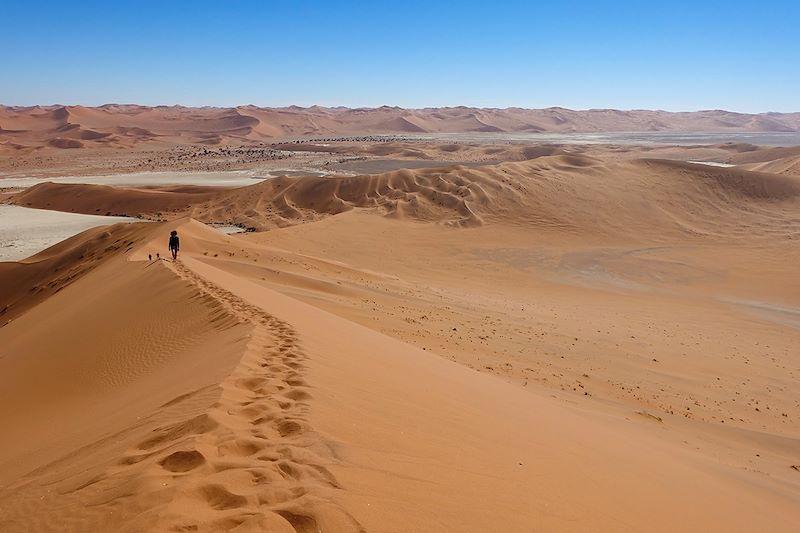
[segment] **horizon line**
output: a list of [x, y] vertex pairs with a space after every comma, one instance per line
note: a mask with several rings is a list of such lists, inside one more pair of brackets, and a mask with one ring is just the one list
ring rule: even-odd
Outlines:
[[654, 112], [678, 114], [685, 113], [720, 112], [745, 115], [798, 114], [800, 110], [792, 111], [738, 111], [721, 108], [708, 108], [673, 110], [640, 107], [636, 108], [597, 107], [585, 108], [573, 108], [555, 105], [544, 107], [503, 106], [447, 105], [434, 106], [412, 107], [384, 104], [376, 106], [325, 105], [321, 104], [301, 105], [296, 104], [280, 105], [261, 105], [252, 103], [231, 105], [190, 105], [178, 103], [168, 104], [146, 104], [115, 102], [108, 102], [97, 105], [60, 103], [40, 104], [12, 104], [0, 103], [0, 107], [11, 108], [40, 108], [75, 107], [98, 108], [113, 106], [130, 106], [150, 108], [183, 108], [206, 109], [233, 109], [247, 107], [252, 107], [264, 109], [300, 109], [304, 110], [317, 108], [328, 109], [370, 110], [387, 109], [395, 109], [411, 111], [437, 109], [510, 110], [536, 111], [559, 110], [578, 112], [614, 111], [627, 112]]

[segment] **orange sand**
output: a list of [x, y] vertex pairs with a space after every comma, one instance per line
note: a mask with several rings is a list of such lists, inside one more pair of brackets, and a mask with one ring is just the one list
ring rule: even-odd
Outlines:
[[[800, 518], [800, 369], [800, 282], [797, 277], [800, 181], [790, 176], [660, 161], [610, 161], [564, 155], [486, 168], [402, 171], [371, 177], [282, 179], [209, 197], [190, 206], [192, 216], [255, 222], [272, 231], [228, 237], [192, 219], [91, 230], [21, 263], [0, 264], [0, 387], [0, 531], [794, 531]], [[164, 250], [168, 230], [178, 229], [183, 246], [179, 262], [147, 261], [148, 254]], [[110, 196], [124, 208], [126, 198], [99, 189], [98, 204]]]

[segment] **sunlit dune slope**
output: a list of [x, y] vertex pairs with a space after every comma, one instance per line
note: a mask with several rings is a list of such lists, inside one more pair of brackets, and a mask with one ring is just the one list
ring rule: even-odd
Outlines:
[[[791, 483], [768, 483], [760, 473], [731, 467], [685, 446], [651, 417], [620, 417], [603, 405], [564, 403], [538, 387], [523, 389], [271, 290], [229, 265], [232, 254], [280, 253], [184, 219], [163, 225], [140, 225], [144, 232], [129, 253], [120, 253], [0, 329], [0, 418], [6, 438], [0, 441], [0, 524], [4, 531], [175, 531], [441, 531], [529, 531], [532, 527], [552, 531], [704, 531], [710, 529], [792, 531], [798, 517], [797, 494]], [[166, 231], [177, 228], [185, 242], [181, 262], [147, 261], [149, 250], [161, 248]], [[42, 256], [58, 256], [67, 250], [51, 249]]]
[[[99, 229], [100, 235], [79, 235], [68, 245], [48, 250], [35, 261], [21, 266], [39, 270], [3, 272], [3, 282], [40, 284], [50, 278], [48, 266], [60, 265], [67, 269], [81, 266], [77, 253], [91, 255], [98, 242], [109, 241], [96, 252], [105, 255], [101, 264], [72, 283], [57, 279], [59, 290], [0, 329], [0, 417], [4, 437], [0, 441], [0, 531], [138, 531], [149, 529], [154, 514], [170, 500], [169, 479], [198, 458], [181, 452], [181, 441], [214, 424], [206, 412], [221, 395], [220, 384], [242, 357], [249, 328], [211, 298], [201, 296], [161, 263], [128, 262], [128, 244], [155, 227], [128, 227], [129, 235], [120, 235], [122, 228]], [[18, 305], [25, 308], [33, 302], [23, 299]]]
[[[800, 177], [661, 160], [640, 160], [609, 162], [587, 157], [561, 155], [477, 168], [453, 167], [397, 171], [376, 175], [335, 177], [281, 177], [243, 188], [218, 192], [177, 193], [119, 190], [78, 185], [42, 185], [10, 199], [14, 203], [39, 207], [61, 205], [59, 198], [74, 199], [75, 209], [91, 213], [110, 211], [133, 216], [163, 214], [172, 211], [172, 216], [190, 215], [205, 222], [225, 222], [261, 230], [307, 222], [355, 209], [374, 212], [381, 215], [465, 227], [499, 223], [573, 235], [591, 235], [601, 239], [660, 240], [692, 238], [731, 239], [750, 237], [796, 238], [797, 231], [796, 209], [800, 198]], [[190, 201], [191, 207], [180, 207]]]

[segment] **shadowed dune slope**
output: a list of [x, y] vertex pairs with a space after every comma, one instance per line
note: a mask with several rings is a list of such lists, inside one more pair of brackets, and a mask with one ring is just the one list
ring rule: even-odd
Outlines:
[[30, 131], [55, 130], [69, 123], [69, 111], [64, 107], [52, 107], [52, 108], [36, 106], [32, 107], [21, 107], [17, 108], [0, 106], [0, 126], [3, 130], [12, 131]]
[[251, 135], [262, 136], [256, 133], [260, 122], [257, 118], [242, 114], [232, 108], [187, 108], [179, 106], [168, 107], [164, 106], [152, 107], [129, 105], [107, 105], [98, 107], [70, 106], [37, 107], [29, 108], [0, 106], [0, 139], [4, 134], [26, 146], [48, 146], [60, 149], [109, 146], [116, 147], [130, 147], [137, 144], [159, 140], [169, 143], [179, 142], [192, 144], [219, 143], [224, 138], [231, 141], [242, 141]]
[[98, 266], [113, 258], [126, 255], [154, 229], [148, 224], [118, 224], [113, 226], [93, 228], [55, 245], [20, 262], [0, 262], [0, 325], [5, 323], [73, 283]]
[[660, 190], [667, 192], [668, 178], [673, 182], [670, 192], [692, 196], [697, 196], [696, 200], [703, 200], [705, 196], [711, 202], [727, 202], [733, 206], [738, 202], [757, 201], [778, 206], [785, 202], [792, 204], [800, 198], [800, 179], [790, 176], [731, 168], [713, 167], [678, 161], [656, 160], [642, 160], [641, 164], [644, 171], [652, 171], [652, 175], [664, 177], [656, 183]]
[[402, 170], [379, 175], [346, 177], [279, 177], [257, 185], [232, 191], [196, 208], [192, 215], [202, 219], [230, 220], [260, 229], [314, 220], [353, 209], [374, 209], [388, 216], [410, 218], [462, 226], [478, 225], [483, 222], [479, 212], [491, 202], [499, 208], [503, 204], [518, 204], [517, 193], [496, 180], [496, 176], [481, 174], [462, 176], [460, 167], [443, 171], [427, 170]]
[[800, 176], [800, 156], [790, 156], [788, 157], [782, 158], [762, 163], [757, 163], [746, 165], [744, 167], [757, 171], [781, 174], [796, 176]]
[[693, 237], [728, 238], [765, 235], [794, 236], [798, 230], [796, 214], [800, 200], [800, 178], [659, 160], [640, 160], [612, 163], [576, 156], [552, 156], [529, 161], [476, 168], [452, 167], [440, 169], [403, 170], [372, 176], [342, 177], [283, 177], [232, 191], [197, 206], [191, 214], [202, 220], [229, 221], [261, 229], [308, 221], [354, 209], [372, 209], [387, 216], [437, 222], [458, 226], [474, 226], [490, 223], [521, 225], [537, 229], [590, 234], [610, 238], [646, 238]]
[[197, 187], [161, 187], [157, 189], [129, 188], [87, 184], [68, 184], [45, 182], [34, 186], [19, 193], [12, 198], [12, 202], [19, 206], [98, 215], [120, 214], [135, 216], [145, 214], [154, 214], [158, 212], [174, 212], [183, 213], [193, 205], [218, 195], [220, 191], [226, 189]]
[[800, 176], [800, 147], [795, 146], [791, 147], [779, 147], [745, 151], [735, 155], [730, 158], [730, 162], [751, 170], [773, 173]]
[[377, 175], [318, 177], [278, 177], [251, 186], [225, 191], [172, 192], [115, 189], [108, 187], [44, 184], [10, 198], [11, 202], [25, 206], [53, 208], [59, 206], [90, 214], [110, 212], [135, 216], [170, 212], [174, 216], [190, 215], [204, 222], [225, 222], [262, 230], [312, 221], [354, 209], [367, 210], [380, 215], [463, 227], [500, 223], [574, 235], [591, 235], [600, 239], [661, 240], [692, 238], [729, 239], [768, 237], [796, 239], [800, 201], [800, 177], [663, 160], [640, 160], [609, 162], [583, 156], [560, 155], [478, 168], [453, 167], [396, 171]]

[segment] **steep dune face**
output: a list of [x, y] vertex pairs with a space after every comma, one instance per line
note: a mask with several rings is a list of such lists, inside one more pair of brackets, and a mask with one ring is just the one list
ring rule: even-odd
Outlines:
[[698, 189], [698, 194], [703, 193], [718, 197], [728, 196], [733, 201], [737, 199], [751, 199], [778, 203], [786, 201], [793, 201], [800, 197], [800, 180], [790, 176], [777, 175], [773, 173], [744, 171], [740, 169], [715, 167], [698, 169], [696, 164], [674, 161], [652, 160], [644, 160], [643, 164], [659, 172], [666, 173], [674, 170], [686, 186], [693, 182]]
[[99, 215], [135, 213], [133, 215], [164, 213], [183, 213], [193, 204], [206, 200], [219, 194], [220, 190], [213, 188], [175, 188], [165, 187], [157, 189], [137, 189], [85, 184], [79, 185], [46, 182], [22, 191], [11, 199], [14, 204], [26, 207]]
[[257, 118], [243, 114], [232, 108], [203, 108], [126, 106], [111, 106], [93, 108], [78, 106], [47, 108], [0, 108], [0, 135], [4, 135], [31, 146], [48, 146], [56, 148], [99, 148], [104, 146], [129, 147], [159, 139], [163, 143], [217, 144], [223, 140], [242, 140], [253, 134], [260, 122]]
[[[532, 526], [551, 531], [794, 531], [798, 518], [798, 485], [790, 466], [797, 439], [749, 432], [763, 455], [763, 441], [773, 442], [769, 461], [782, 448], [777, 475], [748, 449], [745, 466], [729, 463], [730, 443], [720, 444], [682, 424], [681, 417], [613, 409], [584, 395], [557, 396], [532, 384], [525, 389], [454, 363], [432, 353], [270, 289], [261, 281], [271, 268], [277, 285], [285, 274], [279, 263], [320, 276], [321, 260], [223, 235], [195, 221], [177, 220], [167, 226], [150, 225], [135, 245], [0, 329], [0, 420], [5, 438], [0, 440], [0, 528], [4, 531], [333, 531], [530, 531]], [[373, 307], [386, 286], [374, 284], [380, 277], [398, 284], [407, 295], [414, 279], [361, 270], [328, 260], [326, 274], [351, 275]], [[454, 280], [465, 273], [440, 238], [445, 231], [465, 238], [488, 226], [457, 232], [441, 228], [425, 244], [440, 249], [433, 266]], [[174, 226], [186, 241], [181, 262], [147, 261], [146, 256]], [[375, 233], [363, 213], [351, 222], [375, 239], [399, 224], [405, 240], [430, 226], [385, 219]], [[518, 302], [512, 298], [488, 324], [481, 315], [484, 330], [506, 319]], [[526, 308], [547, 296], [546, 285], [535, 279]], [[434, 291], [419, 285], [441, 313], [445, 285]], [[560, 167], [595, 169], [593, 160], [559, 160]], [[497, 298], [497, 293], [479, 291], [463, 295], [475, 313], [475, 295]], [[662, 376], [666, 383], [694, 381], [685, 372]], [[261, 238], [314, 228], [309, 225], [256, 236]], [[273, 254], [277, 264], [262, 269], [263, 254]], [[389, 253], [377, 254], [357, 247], [390, 263], [400, 263]], [[597, 306], [576, 321], [599, 315]], [[55, 248], [43, 255], [59, 256], [68, 251]], [[528, 276], [514, 278], [520, 284], [533, 281]]]
[[[245, 523], [244, 530], [292, 531], [314, 524], [328, 531], [357, 531], [356, 522], [328, 496], [340, 487], [324, 465], [335, 458], [307, 424], [309, 395], [305, 375], [307, 357], [292, 326], [206, 281], [179, 264], [147, 259], [147, 249], [163, 247], [164, 228], [150, 224], [134, 252], [118, 255], [0, 329], [0, 420], [5, 438], [0, 443], [0, 528], [4, 531], [171, 531], [176, 530], [227, 531]], [[184, 221], [172, 223], [190, 243], [226, 243], [227, 237], [196, 222]], [[70, 249], [49, 249], [45, 255], [69, 261]]]
[[425, 132], [426, 130], [411, 119], [404, 117], [397, 117], [381, 123], [379, 127], [386, 131], [409, 132]]
[[594, 235], [599, 238], [640, 240], [644, 239], [707, 238], [722, 239], [765, 236], [791, 238], [799, 231], [794, 218], [800, 202], [800, 181], [793, 177], [666, 161], [646, 160], [607, 164], [587, 157], [553, 156], [532, 161], [477, 168], [452, 167], [441, 169], [406, 170], [371, 176], [345, 177], [284, 177], [227, 193], [195, 208], [192, 214], [203, 220], [233, 222], [258, 229], [295, 224], [354, 209], [374, 210], [387, 216], [466, 226], [497, 222], [551, 231]]
[[178, 106], [150, 108], [146, 107], [128, 108], [124, 114], [113, 108], [91, 108], [77, 106], [68, 108], [72, 122], [90, 129], [105, 129], [116, 127], [138, 128], [164, 135], [176, 135], [195, 132], [210, 133], [236, 133], [247, 132], [259, 123], [254, 117], [245, 116], [230, 108], [207, 108], [197, 109]]
[[731, 157], [731, 162], [751, 170], [772, 173], [800, 176], [800, 147], [780, 147], [744, 152]]
[[747, 167], [753, 169], [751, 170], [773, 173], [783, 174], [795, 176], [800, 176], [800, 156], [792, 156], [763, 163], [756, 163]]
[[69, 122], [70, 114], [67, 108], [59, 106], [51, 107], [37, 107], [15, 108], [0, 106], [0, 129], [14, 131], [33, 131], [54, 130], [65, 125]]
[[[309, 378], [313, 383], [313, 426], [334, 438], [341, 460], [329, 468], [345, 489], [338, 498], [366, 530], [391, 531], [411, 528], [423, 531], [451, 528], [461, 531], [485, 531], [499, 528], [510, 531], [529, 531], [532, 522], [552, 531], [672, 530], [683, 529], [724, 527], [745, 530], [766, 519], [777, 529], [789, 528], [794, 513], [789, 502], [769, 504], [774, 514], [749, 514], [758, 507], [737, 507], [737, 518], [720, 511], [735, 494], [754, 502], [765, 502], [764, 496], [746, 486], [742, 477], [729, 477], [692, 461], [678, 448], [663, 441], [664, 432], [656, 422], [615, 421], [557, 407], [544, 397], [504, 389], [506, 385], [408, 347], [263, 288], [256, 281], [248, 282], [224, 261], [202, 258], [186, 262], [199, 274], [258, 305], [266, 306], [300, 331], [310, 359]], [[642, 489], [641, 477], [658, 480]], [[458, 454], [449, 453], [455, 440], [461, 448]], [[670, 511], [677, 507], [684, 511], [679, 519]], [[506, 511], [499, 526], [497, 509]], [[685, 479], [695, 479], [700, 485], [684, 484]]]
[[192, 214], [202, 219], [235, 220], [238, 224], [259, 228], [286, 225], [308, 221], [354, 209], [373, 209], [392, 217], [405, 217], [460, 226], [480, 225], [482, 221], [477, 209], [488, 211], [495, 207], [502, 210], [504, 204], [519, 203], [518, 194], [513, 187], [485, 174], [461, 176], [461, 168], [442, 171], [417, 171], [405, 170], [372, 176], [338, 177], [281, 177], [253, 186], [230, 192], [196, 208]]
[[62, 149], [70, 149], [81, 148], [85, 145], [83, 143], [77, 140], [73, 139], [65, 139], [61, 137], [49, 140], [47, 144], [52, 147]]
[[[0, 444], [0, 531], [138, 531], [159, 529], [156, 523], [174, 497], [173, 477], [205, 465], [204, 455], [189, 444], [200, 433], [214, 429], [218, 424], [208, 410], [221, 397], [220, 383], [242, 357], [249, 328], [212, 299], [200, 297], [189, 285], [180, 283], [163, 264], [132, 263], [118, 256], [0, 329], [0, 391], [3, 438]], [[194, 489], [200, 499], [206, 490], [210, 497], [216, 497], [212, 483]]]
[[589, 157], [560, 155], [540, 157], [534, 160], [475, 168], [453, 167], [395, 171], [374, 176], [280, 177], [239, 189], [218, 192], [199, 189], [194, 193], [124, 190], [101, 187], [44, 184], [10, 198], [13, 203], [24, 206], [68, 209], [91, 214], [111, 212], [115, 214], [192, 216], [205, 222], [224, 222], [261, 230], [308, 222], [354, 209], [371, 211], [384, 216], [468, 227], [497, 223], [576, 235], [591, 235], [598, 239], [630, 241], [684, 239], [795, 238], [798, 232], [796, 215], [800, 199], [800, 181], [797, 177], [661, 160], [636, 160], [609, 163]]
[[125, 255], [153, 229], [144, 224], [119, 224], [107, 228], [102, 227], [89, 230], [64, 241], [21, 262], [0, 262], [0, 324], [5, 324], [16, 317], [72, 284], [97, 267], [114, 258]]

